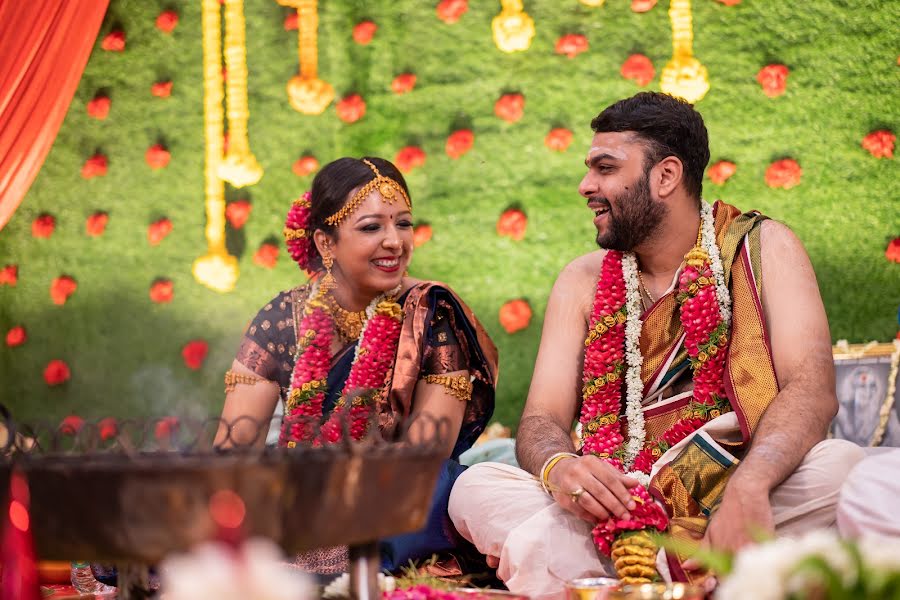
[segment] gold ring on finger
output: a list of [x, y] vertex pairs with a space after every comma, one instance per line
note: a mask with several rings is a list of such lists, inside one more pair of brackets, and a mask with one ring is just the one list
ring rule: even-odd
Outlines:
[[573, 491], [569, 494], [573, 502], [574, 503], [578, 503], [580, 498], [584, 493], [585, 491], [583, 487], [580, 487]]

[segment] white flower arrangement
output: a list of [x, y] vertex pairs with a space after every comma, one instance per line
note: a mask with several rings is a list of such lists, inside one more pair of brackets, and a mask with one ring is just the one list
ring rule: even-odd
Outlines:
[[236, 550], [220, 543], [207, 543], [199, 546], [189, 554], [169, 557], [161, 565], [162, 588], [165, 592], [165, 600], [194, 600], [213, 597], [217, 600], [312, 600], [318, 597], [313, 584], [308, 575], [292, 567], [285, 562], [279, 549], [270, 540], [254, 539], [246, 542]]
[[786, 537], [750, 547], [738, 553], [734, 560], [731, 572], [723, 580], [715, 595], [718, 600], [777, 600], [815, 597], [823, 600], [900, 598], [900, 539], [875, 536], [865, 537], [856, 542], [841, 540], [834, 530], [815, 530], [797, 538]]
[[630, 468], [643, 446], [646, 434], [644, 418], [642, 409], [643, 385], [641, 378], [641, 368], [643, 361], [639, 345], [642, 326], [642, 303], [639, 290], [639, 281], [637, 260], [633, 252], [623, 253], [622, 268], [626, 291], [625, 356], [626, 372], [625, 378], [626, 388], [626, 415], [628, 426], [629, 438], [625, 448], [624, 466], [626, 471]]
[[[349, 588], [350, 580], [349, 574], [345, 573], [340, 575], [330, 582], [323, 590], [322, 597], [328, 599], [342, 599], [351, 597]], [[396, 581], [394, 577], [381, 573], [377, 573], [377, 581], [380, 591], [390, 593], [396, 589]]]
[[731, 308], [732, 304], [730, 293], [724, 279], [724, 271], [719, 248], [716, 242], [714, 226], [714, 219], [711, 205], [701, 200], [701, 243], [710, 258], [710, 266], [716, 281], [716, 292], [721, 319], [730, 330], [732, 312]]

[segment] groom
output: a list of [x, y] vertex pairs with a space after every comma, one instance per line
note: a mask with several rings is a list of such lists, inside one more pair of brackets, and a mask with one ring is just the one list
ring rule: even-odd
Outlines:
[[[537, 598], [558, 596], [566, 579], [617, 574], [609, 555], [634, 559], [619, 562], [618, 575], [628, 582], [661, 577], [698, 582], [702, 576], [691, 561], [652, 549], [652, 538], [628, 537], [651, 529], [725, 550], [737, 550], [759, 534], [786, 534], [834, 524], [837, 492], [848, 470], [861, 458], [861, 450], [850, 443], [824, 438], [837, 408], [829, 329], [812, 266], [800, 241], [786, 226], [717, 201], [713, 208], [701, 200], [702, 180], [709, 157], [707, 132], [701, 116], [688, 103], [660, 93], [642, 93], [609, 106], [592, 121], [593, 138], [585, 160], [587, 172], [578, 188], [592, 214], [600, 249], [574, 260], [559, 274], [548, 303], [538, 358], [517, 437], [517, 457], [522, 469], [489, 463], [473, 466], [456, 483], [450, 501], [450, 514], [459, 532], [498, 566], [498, 575], [512, 591]], [[576, 451], [570, 433], [574, 420], [580, 421], [580, 449]]]

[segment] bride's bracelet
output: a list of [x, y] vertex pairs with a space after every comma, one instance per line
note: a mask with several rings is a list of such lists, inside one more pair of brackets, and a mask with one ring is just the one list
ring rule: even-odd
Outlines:
[[570, 452], [559, 452], [550, 456], [543, 465], [540, 471], [540, 482], [542, 487], [547, 494], [552, 496], [552, 492], [549, 488], [549, 474], [552, 468], [556, 466], [557, 463], [566, 458], [578, 458], [578, 455]]

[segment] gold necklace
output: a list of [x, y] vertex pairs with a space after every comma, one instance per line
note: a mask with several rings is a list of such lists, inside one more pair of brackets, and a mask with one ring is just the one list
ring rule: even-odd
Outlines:
[[638, 275], [640, 284], [642, 289], [652, 303], [656, 302], [652, 295], [651, 295], [649, 290], [644, 281], [640, 269], [638, 269]]
[[349, 311], [340, 306], [332, 294], [329, 292], [324, 295], [329, 312], [331, 315], [338, 333], [347, 341], [355, 340], [360, 337], [366, 318], [366, 311]]

